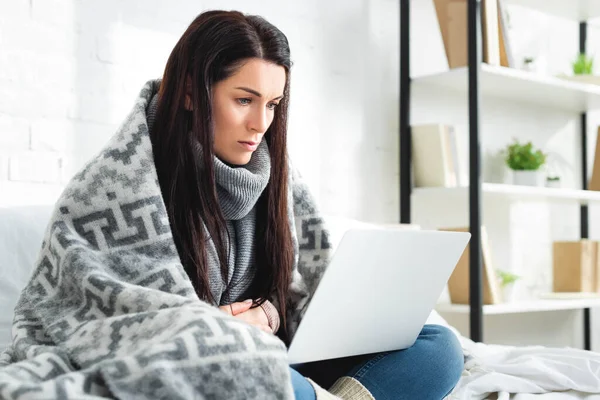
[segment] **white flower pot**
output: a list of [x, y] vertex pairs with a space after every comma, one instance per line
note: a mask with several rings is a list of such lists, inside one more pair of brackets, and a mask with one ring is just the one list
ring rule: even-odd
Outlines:
[[560, 180], [556, 181], [548, 181], [547, 179], [546, 183], [546, 187], [551, 188], [559, 188], [561, 187], [561, 183]]
[[540, 186], [540, 174], [538, 170], [513, 170], [512, 173], [513, 180], [513, 184], [517, 185], [530, 186]]
[[527, 63], [524, 62], [522, 66], [522, 68], [524, 71], [533, 72], [537, 72], [538, 69], [536, 64], [535, 62]]
[[505, 303], [512, 303], [516, 301], [516, 297], [515, 292], [516, 282], [513, 282], [513, 283], [505, 285], [502, 289], [502, 295], [504, 304]]

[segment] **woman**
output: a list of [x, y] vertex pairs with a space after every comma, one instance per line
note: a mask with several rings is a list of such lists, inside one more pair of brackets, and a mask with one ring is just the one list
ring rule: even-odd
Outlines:
[[[168, 62], [158, 97], [151, 135], [157, 170], [179, 251], [187, 271], [202, 299], [220, 304], [222, 309], [251, 324], [286, 336], [285, 319], [281, 329], [279, 315], [285, 315], [285, 307], [292, 266], [292, 245], [285, 207], [286, 161], [286, 125], [290, 80], [290, 51], [286, 37], [275, 27], [259, 17], [223, 12], [208, 12], [199, 16], [176, 46]], [[451, 332], [440, 327], [426, 326], [414, 347], [404, 351], [303, 366], [304, 371], [329, 388], [332, 378], [346, 376], [356, 378], [340, 380], [334, 389], [335, 394], [346, 391], [370, 393], [377, 399], [426, 398], [442, 398], [453, 388], [462, 370], [462, 352]], [[271, 175], [268, 181], [262, 180], [252, 198], [245, 196], [245, 207], [231, 203], [238, 191], [247, 189], [234, 176], [238, 169], [246, 167], [254, 157], [262, 157], [268, 150], [271, 161], [271, 171], [254, 162], [249, 169], [257, 176]], [[217, 271], [209, 271], [203, 250], [203, 221], [220, 254], [220, 271], [224, 280], [229, 269], [249, 278], [226, 288], [214, 283]], [[251, 246], [233, 251], [237, 260], [228, 262], [227, 253], [240, 241], [235, 237], [242, 230], [264, 232], [268, 223], [275, 223], [278, 230], [266, 240], [255, 240], [255, 255]], [[295, 371], [291, 371], [297, 398], [315, 398], [314, 389]], [[198, 156], [173, 160], [172, 154], [189, 143], [198, 144]], [[260, 303], [260, 308], [235, 301], [249, 296]], [[250, 217], [247, 229], [238, 219], [247, 213], [259, 215], [263, 218]], [[185, 98], [184, 110], [176, 107], [178, 100]], [[202, 184], [192, 187], [184, 183], [197, 180]], [[178, 90], [186, 77], [186, 93]], [[329, 371], [329, 376], [318, 375], [316, 371]], [[269, 301], [273, 297], [279, 305], [278, 309]]]
[[[442, 399], [452, 390], [462, 372], [463, 358], [460, 345], [449, 329], [426, 325], [414, 346], [406, 350], [303, 365], [294, 370], [287, 366], [284, 343], [288, 344], [327, 264], [330, 246], [322, 220], [309, 192], [287, 160], [286, 133], [291, 71], [290, 50], [285, 35], [264, 19], [235, 12], [209, 11], [196, 17], [170, 54], [162, 80], [147, 83], [133, 110], [111, 142], [74, 178], [58, 201], [37, 268], [16, 309], [13, 345], [0, 361], [0, 396], [30, 391], [72, 397], [92, 393], [124, 398], [243, 398]], [[40, 379], [45, 362], [52, 375]], [[36, 385], [30, 382], [32, 371], [37, 371]]]

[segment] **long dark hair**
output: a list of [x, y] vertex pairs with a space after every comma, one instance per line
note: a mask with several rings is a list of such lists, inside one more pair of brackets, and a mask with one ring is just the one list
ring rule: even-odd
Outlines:
[[[278, 301], [285, 331], [286, 300], [292, 272], [294, 252], [287, 212], [288, 168], [286, 141], [291, 61], [288, 41], [284, 34], [260, 16], [250, 16], [234, 11], [208, 11], [201, 14], [193, 21], [177, 43], [169, 57], [160, 86], [155, 121], [151, 134], [155, 163], [176, 246], [183, 265], [201, 299], [215, 303], [210, 291], [206, 247], [207, 241], [212, 240], [217, 250], [223, 281], [227, 276], [226, 222], [218, 202], [213, 161], [214, 136], [211, 100], [212, 88], [218, 82], [232, 76], [249, 58], [259, 58], [284, 67], [287, 77], [283, 98], [276, 109], [273, 121], [264, 137], [268, 145], [271, 158], [271, 173], [269, 183], [257, 202], [255, 254], [256, 274], [252, 290], [260, 302], [272, 298]], [[184, 106], [186, 90], [191, 90], [192, 111], [187, 111]], [[198, 157], [194, 150], [200, 143], [203, 157]], [[191, 88], [185, 86], [187, 82], [191, 82]]]

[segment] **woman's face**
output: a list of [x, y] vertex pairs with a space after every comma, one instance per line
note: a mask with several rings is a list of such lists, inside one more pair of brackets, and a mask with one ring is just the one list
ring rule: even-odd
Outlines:
[[213, 86], [213, 96], [212, 100], [215, 138], [214, 147], [215, 154], [224, 162], [234, 165], [244, 165], [248, 163], [274, 118], [275, 109], [282, 98], [286, 81], [285, 69], [281, 66], [256, 58], [251, 58], [235, 74]]

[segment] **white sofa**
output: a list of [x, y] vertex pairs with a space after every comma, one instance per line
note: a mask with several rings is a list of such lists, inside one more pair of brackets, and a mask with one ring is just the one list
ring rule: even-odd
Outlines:
[[45, 230], [54, 207], [50, 205], [42, 205], [38, 206], [8, 207], [0, 207], [0, 352], [11, 342], [11, 328], [14, 308], [21, 290], [28, 281], [31, 274], [40, 250]]

